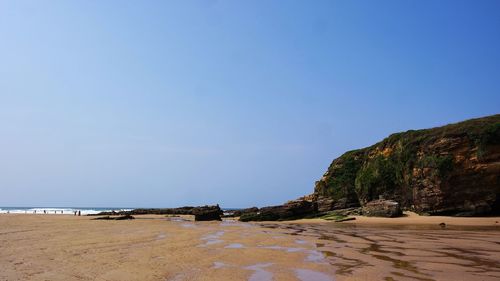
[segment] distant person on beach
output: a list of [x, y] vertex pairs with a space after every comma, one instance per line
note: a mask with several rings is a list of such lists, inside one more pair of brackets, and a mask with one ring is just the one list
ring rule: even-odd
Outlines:
[[79, 209], [78, 214], [78, 216], [81, 216], [81, 211]]

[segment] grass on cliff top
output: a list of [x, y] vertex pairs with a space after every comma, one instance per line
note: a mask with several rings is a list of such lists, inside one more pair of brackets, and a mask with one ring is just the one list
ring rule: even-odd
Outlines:
[[397, 143], [408, 148], [416, 147], [419, 146], [424, 147], [428, 144], [432, 143], [439, 139], [444, 138], [462, 137], [465, 136], [477, 147], [477, 156], [480, 157], [485, 153], [488, 146], [500, 144], [500, 114], [490, 116], [481, 118], [467, 120], [462, 122], [446, 125], [445, 126], [419, 130], [411, 130], [404, 132], [396, 133], [391, 135], [382, 141], [367, 148], [368, 149], [373, 149], [377, 147], [385, 147], [393, 145]]

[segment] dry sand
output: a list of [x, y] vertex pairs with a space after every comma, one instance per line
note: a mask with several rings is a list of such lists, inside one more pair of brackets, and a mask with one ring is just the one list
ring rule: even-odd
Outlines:
[[[500, 280], [500, 227], [496, 226], [500, 218], [452, 218], [420, 217], [413, 215], [399, 219], [357, 218], [355, 222], [339, 223], [310, 220], [282, 223], [196, 222], [178, 218], [167, 218], [163, 216], [137, 216], [137, 220], [125, 221], [97, 221], [90, 218], [59, 215], [6, 215], [0, 215], [0, 280], [244, 280], [258, 281], [277, 280], [309, 280], [313, 281], [344, 280]], [[436, 224], [444, 221], [448, 226], [443, 229]]]

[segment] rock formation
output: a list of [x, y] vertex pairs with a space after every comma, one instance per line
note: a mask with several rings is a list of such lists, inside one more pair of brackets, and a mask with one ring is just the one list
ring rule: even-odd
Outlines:
[[207, 206], [197, 207], [192, 210], [192, 213], [195, 217], [195, 221], [207, 221], [216, 220], [221, 221], [222, 210], [220, 209], [219, 205], [214, 205], [216, 206]]
[[117, 212], [113, 211], [109, 212], [101, 212], [97, 214], [93, 214], [90, 216], [107, 216], [107, 217], [96, 218], [99, 219], [118, 219], [109, 216], [113, 216], [120, 215], [126, 217], [132, 217], [132, 215], [194, 215], [196, 221], [221, 220], [222, 211], [218, 205], [213, 206], [209, 206], [191, 207], [191, 206], [176, 208], [160, 208], [140, 209], [136, 209], [129, 211], [123, 211]]
[[224, 217], [239, 217], [246, 214], [252, 213], [256, 213], [260, 210], [256, 207], [250, 207], [252, 208], [241, 209], [239, 210], [229, 211], [228, 214], [224, 215]]
[[260, 208], [257, 212], [251, 212], [243, 214], [240, 218], [241, 221], [264, 221], [283, 220], [287, 220], [301, 218], [308, 215], [316, 212], [315, 206], [312, 201], [308, 201], [301, 199], [290, 201], [283, 205], [273, 206]]
[[363, 208], [363, 215], [369, 216], [384, 217], [397, 217], [402, 215], [402, 211], [400, 207], [399, 203], [391, 200], [386, 200], [380, 199], [382, 200], [376, 200], [368, 202]]
[[500, 114], [435, 128], [422, 130], [415, 130], [394, 134], [371, 147], [348, 152], [333, 161], [325, 174], [316, 184], [313, 196], [313, 200], [321, 211], [364, 205], [380, 197], [398, 202], [403, 209], [412, 210], [421, 213], [451, 215], [479, 215], [498, 214], [500, 210]]
[[128, 214], [125, 215], [116, 217], [110, 217], [109, 215], [107, 216], [94, 218], [93, 220], [131, 220], [135, 219], [132, 215]]
[[[320, 215], [335, 210], [343, 210], [355, 214], [362, 212], [369, 215], [394, 217], [401, 214], [401, 210], [409, 210], [432, 215], [446, 215], [469, 216], [500, 214], [500, 114], [471, 120], [430, 129], [414, 130], [395, 134], [369, 147], [347, 152], [333, 161], [323, 176], [315, 185], [314, 193], [278, 206], [245, 209], [233, 212], [227, 216], [239, 216], [242, 221], [286, 220]], [[167, 209], [137, 209], [127, 212], [110, 212], [97, 215], [179, 214], [195, 215], [196, 220], [220, 220], [222, 212], [218, 206], [186, 207]]]
[[284, 220], [323, 214], [335, 210], [347, 210], [351, 213], [362, 212], [367, 215], [392, 217], [400, 215], [402, 210], [409, 210], [432, 215], [447, 215], [470, 216], [500, 214], [500, 115], [493, 115], [436, 128], [403, 132], [394, 134], [378, 143], [366, 148], [347, 152], [333, 161], [324, 175], [315, 185], [314, 193], [279, 206], [264, 207], [256, 211], [242, 214], [240, 221]]

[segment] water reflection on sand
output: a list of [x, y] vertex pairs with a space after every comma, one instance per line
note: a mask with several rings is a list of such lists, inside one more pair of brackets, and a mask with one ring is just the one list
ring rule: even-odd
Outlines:
[[98, 221], [85, 217], [21, 215], [0, 215], [0, 270], [0, 280], [148, 280], [296, 280], [338, 281], [347, 280], [500, 280], [500, 227], [441, 227], [437, 223], [433, 226], [373, 226], [323, 222], [305, 223], [301, 222], [245, 223], [234, 221], [212, 222], [196, 222], [191, 218], [173, 219], [162, 216], [143, 216], [131, 221]]
[[[305, 237], [314, 241], [318, 250], [324, 255], [326, 260], [336, 269], [336, 280], [343, 280], [443, 280], [500, 280], [500, 229], [492, 227], [455, 227], [443, 229], [439, 226], [420, 225], [416, 226], [386, 226], [382, 227], [333, 224], [280, 224], [264, 223], [263, 227], [275, 229], [291, 235]], [[298, 238], [296, 241], [306, 241]]]

